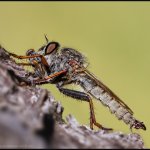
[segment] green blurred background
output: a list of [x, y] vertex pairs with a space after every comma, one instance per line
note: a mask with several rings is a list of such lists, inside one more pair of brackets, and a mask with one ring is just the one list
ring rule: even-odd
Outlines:
[[[97, 77], [121, 98], [134, 112], [136, 118], [144, 122], [147, 128], [147, 131], [135, 130], [133, 131], [142, 135], [146, 147], [150, 147], [149, 141], [150, 137], [149, 131], [150, 125], [150, 121], [149, 117], [150, 111], [150, 36], [150, 2], [0, 2], [0, 44], [9, 51], [14, 52], [20, 55], [24, 55], [27, 49], [32, 48], [37, 49], [46, 43], [44, 38], [44, 34], [47, 34], [49, 40], [56, 40], [63, 46], [71, 47], [77, 49], [87, 57], [90, 63], [89, 70], [94, 73]], [[70, 113], [74, 115], [81, 124], [89, 125], [89, 105], [85, 102], [80, 102], [60, 94], [54, 85], [44, 85], [44, 88], [48, 88], [55, 96], [56, 100], [60, 100], [64, 108], [64, 118]], [[129, 127], [121, 121], [118, 121], [114, 115], [110, 114], [109, 110], [98, 101], [94, 100], [95, 109], [97, 121], [107, 127], [111, 127], [116, 131], [121, 131], [126, 133], [130, 133]], [[78, 88], [74, 86], [70, 87], [78, 89]]]

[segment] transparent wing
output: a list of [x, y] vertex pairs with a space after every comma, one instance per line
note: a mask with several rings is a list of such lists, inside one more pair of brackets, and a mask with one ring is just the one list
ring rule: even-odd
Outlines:
[[85, 73], [91, 77], [92, 79], [93, 77], [94, 82], [95, 80], [97, 84], [107, 92], [113, 97], [114, 97], [116, 101], [126, 109], [132, 114], [133, 114], [133, 112], [120, 98], [114, 93], [105, 85], [99, 80], [88, 70], [84, 67], [83, 66], [79, 66], [84, 70], [84, 74]]

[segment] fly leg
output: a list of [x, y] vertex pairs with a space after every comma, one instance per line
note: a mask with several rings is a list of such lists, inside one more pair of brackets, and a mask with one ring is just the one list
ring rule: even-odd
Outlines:
[[34, 64], [30, 63], [17, 63], [18, 65], [27, 66], [32, 66]]
[[90, 113], [90, 126], [92, 130], [93, 128], [93, 124], [99, 128], [103, 129], [104, 130], [114, 130], [112, 128], [108, 128], [104, 127], [96, 121], [94, 110], [94, 108], [93, 103], [91, 98], [89, 99]]
[[22, 65], [27, 66], [31, 66], [35, 69], [34, 70], [38, 69], [41, 75], [39, 76], [43, 76], [44, 75], [44, 71], [46, 71], [49, 75], [50, 73], [49, 64], [48, 63], [44, 56], [45, 55], [35, 54], [28, 56], [19, 56], [13, 53], [10, 53], [9, 51], [9, 55], [19, 59], [26, 59], [35, 58], [39, 58], [42, 60], [39, 62], [35, 60], [37, 59], [33, 60], [32, 59], [32, 63], [19, 63]]
[[[31, 77], [30, 79], [25, 77], [22, 77], [16, 74], [15, 73], [13, 70], [8, 70], [8, 72], [14, 81], [14, 78], [17, 84], [18, 84], [23, 82], [24, 84], [29, 85], [39, 85], [48, 83], [52, 83], [52, 82], [56, 80], [54, 79], [61, 77], [65, 75], [67, 71], [65, 70], [63, 70], [59, 72], [57, 72], [51, 75], [47, 76], [42, 79], [38, 79], [40, 78], [34, 74], [30, 73]], [[34, 78], [39, 78], [37, 79]]]
[[28, 85], [33, 85], [31, 84], [35, 85], [39, 85], [43, 84], [52, 83], [57, 79], [55, 78], [59, 78], [65, 75], [67, 71], [66, 70], [62, 70], [62, 71], [54, 73], [54, 74], [47, 76], [42, 79], [38, 79], [30, 81], [30, 84], [28, 81]]
[[57, 72], [55, 73], [45, 77], [42, 79], [40, 79], [34, 80], [34, 83], [37, 84], [52, 83], [57, 79], [55, 78], [59, 78], [65, 75], [67, 71], [68, 70], [61, 70], [63, 71]]
[[49, 66], [47, 62], [47, 61], [43, 55], [37, 54], [29, 56], [19, 56], [13, 53], [10, 53], [9, 51], [9, 55], [19, 59], [24, 59], [35, 58], [40, 57], [41, 59], [41, 61], [43, 65], [48, 67]]
[[110, 128], [106, 128], [104, 127], [96, 121], [94, 110], [93, 103], [91, 97], [87, 94], [83, 92], [73, 90], [64, 88], [61, 88], [63, 87], [57, 84], [57, 87], [61, 93], [62, 92], [65, 96], [66, 95], [79, 100], [89, 102], [90, 110], [90, 127], [93, 131], [93, 124], [99, 128], [105, 130], [113, 130]]

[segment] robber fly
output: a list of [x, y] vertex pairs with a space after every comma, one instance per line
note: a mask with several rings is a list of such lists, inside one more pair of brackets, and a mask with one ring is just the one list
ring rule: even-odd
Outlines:
[[[130, 129], [134, 128], [146, 130], [146, 127], [143, 122], [140, 121], [133, 117], [133, 111], [117, 96], [105, 85], [92, 74], [87, 68], [88, 64], [86, 58], [78, 51], [74, 49], [70, 48], [61, 48], [59, 51], [60, 45], [58, 42], [53, 41], [49, 42], [46, 36], [45, 37], [47, 41], [47, 44], [41, 47], [37, 52], [32, 49], [30, 49], [26, 52], [26, 56], [19, 56], [13, 53], [8, 53], [12, 56], [19, 59], [28, 59], [30, 63], [22, 63], [22, 65], [29, 65], [33, 66], [34, 70], [34, 81], [30, 81], [26, 82], [30, 85], [34, 83], [36, 85], [48, 83], [55, 84], [59, 91], [65, 95], [69, 96], [76, 99], [87, 102], [89, 103], [90, 111], [90, 128], [93, 129], [93, 124], [99, 128], [106, 130], [112, 130], [111, 128], [107, 128], [103, 126], [96, 121], [93, 104], [91, 97], [95, 98], [101, 102], [105, 106], [109, 108], [110, 112], [114, 114], [119, 120], [123, 120], [125, 123], [130, 125]], [[84, 90], [84, 92], [69, 89], [63, 87], [68, 84], [72, 84], [72, 83], [80, 85]]]

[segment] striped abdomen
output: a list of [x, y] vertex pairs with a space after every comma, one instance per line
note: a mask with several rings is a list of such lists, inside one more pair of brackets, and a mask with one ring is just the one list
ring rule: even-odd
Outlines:
[[119, 97], [118, 100], [116, 95], [115, 97], [113, 93], [112, 95], [112, 91], [109, 91], [103, 84], [101, 85], [96, 82], [93, 78], [86, 74], [82, 74], [78, 79], [80, 84], [84, 89], [87, 92], [98, 100], [100, 100], [102, 104], [106, 106], [110, 109], [111, 113], [115, 114], [116, 116], [119, 120], [122, 119], [126, 124], [130, 124], [131, 127], [134, 123], [136, 119], [133, 117], [133, 113], [130, 109], [126, 108], [123, 104], [118, 101], [120, 101]]

